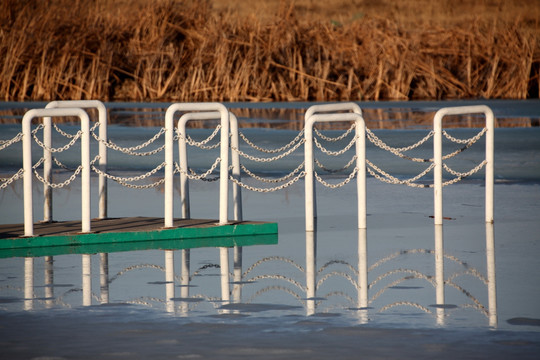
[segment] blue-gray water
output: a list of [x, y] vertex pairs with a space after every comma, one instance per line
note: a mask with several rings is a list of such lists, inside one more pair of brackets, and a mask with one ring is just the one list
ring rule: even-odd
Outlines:
[[[274, 221], [280, 226], [278, 244], [243, 247], [242, 282], [230, 286], [242, 292], [239, 298], [226, 305], [221, 300], [219, 273], [219, 251], [214, 248], [191, 249], [190, 287], [182, 286], [179, 278], [181, 262], [180, 251], [175, 251], [175, 282], [173, 302], [168, 301], [164, 250], [109, 253], [106, 288], [101, 281], [100, 254], [91, 254], [91, 306], [85, 306], [81, 255], [56, 255], [51, 266], [42, 256], [34, 259], [31, 274], [25, 274], [25, 258], [0, 258], [0, 354], [5, 358], [264, 358], [308, 359], [319, 358], [536, 358], [540, 347], [540, 279], [537, 272], [540, 267], [540, 133], [539, 128], [496, 129], [495, 138], [495, 209], [496, 319], [489, 316], [490, 297], [487, 280], [486, 228], [483, 215], [484, 190], [481, 173], [444, 189], [444, 242], [445, 306], [436, 306], [434, 238], [432, 190], [383, 183], [368, 177], [368, 210], [367, 255], [369, 291], [367, 309], [359, 309], [358, 277], [359, 235], [356, 225], [355, 185], [351, 183], [337, 190], [317, 186], [318, 218], [316, 261], [318, 287], [314, 299], [306, 299], [306, 234], [304, 230], [304, 185], [302, 180], [286, 189], [268, 194], [243, 190], [244, 219]], [[160, 189], [134, 190], [109, 182], [109, 216], [163, 216], [163, 193]], [[190, 182], [192, 218], [217, 217], [218, 184], [204, 182]], [[140, 174], [161, 163], [163, 154], [147, 158], [132, 158], [109, 151], [110, 171], [118, 175]], [[80, 216], [80, 187], [77, 181], [54, 194], [54, 219], [63, 220]], [[0, 192], [0, 223], [22, 223], [22, 186], [20, 181]], [[366, 157], [398, 178], [410, 178], [420, 170], [370, 145]], [[160, 129], [117, 125], [110, 127], [109, 138], [122, 146], [134, 146], [151, 137]], [[261, 146], [274, 149], [293, 139], [297, 132], [285, 130], [243, 129], [246, 136]], [[492, 104], [496, 116], [540, 118], [539, 102], [499, 102]], [[304, 158], [301, 149], [283, 161], [262, 165], [246, 161], [245, 166], [265, 176], [280, 176], [295, 168]], [[426, 130], [376, 130], [377, 136], [396, 148], [414, 143], [426, 134]], [[0, 170], [5, 176], [20, 168], [20, 149], [14, 146], [0, 152]], [[471, 168], [484, 155], [482, 142], [465, 151], [454, 165], [460, 172]], [[190, 151], [190, 166], [201, 172], [206, 169], [217, 155]], [[9, 139], [19, 131], [18, 125], [0, 125], [1, 140]], [[431, 111], [444, 103], [408, 103], [399, 105]], [[76, 148], [60, 158], [65, 165], [75, 166], [79, 154]], [[451, 130], [452, 135], [465, 139], [476, 133], [477, 129]], [[212, 130], [190, 130], [195, 139], [205, 138]], [[428, 157], [431, 151], [429, 143], [415, 154]], [[346, 157], [328, 162], [336, 168], [348, 162]], [[41, 187], [35, 186], [36, 204], [42, 203]], [[339, 182], [345, 177], [325, 176], [326, 181]], [[269, 186], [246, 178], [248, 185]], [[62, 126], [65, 131], [76, 132], [76, 126]], [[58, 172], [58, 180], [66, 179], [69, 173]], [[34, 212], [38, 220], [42, 214], [41, 205]], [[98, 179], [93, 179], [93, 191], [95, 195]], [[92, 216], [98, 216], [95, 200]], [[55, 137], [61, 145], [65, 140]]]

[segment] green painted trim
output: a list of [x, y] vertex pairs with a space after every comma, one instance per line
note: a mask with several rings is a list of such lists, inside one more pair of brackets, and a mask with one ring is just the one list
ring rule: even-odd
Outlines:
[[98, 244], [73, 245], [37, 247], [6, 249], [0, 250], [0, 258], [25, 257], [32, 257], [53, 256], [71, 254], [83, 254], [106, 253], [122, 252], [144, 250], [171, 250], [186, 249], [208, 247], [224, 247], [262, 245], [272, 245], [278, 243], [278, 234], [262, 234], [260, 235], [242, 236], [211, 238], [196, 238], [176, 240], [155, 240], [132, 242], [114, 242]]
[[71, 234], [60, 235], [12, 238], [4, 239], [0, 239], [0, 250], [5, 250], [21, 248], [33, 248], [57, 246], [73, 246], [147, 241], [177, 240], [211, 238], [214, 243], [218, 243], [219, 238], [277, 234], [278, 230], [277, 223], [242, 223], [238, 224], [204, 227], [182, 227], [167, 229], [163, 229], [144, 231]]

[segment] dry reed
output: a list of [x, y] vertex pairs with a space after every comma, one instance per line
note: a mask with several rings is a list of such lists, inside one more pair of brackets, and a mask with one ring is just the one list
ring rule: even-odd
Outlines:
[[381, 18], [367, 15], [344, 22], [299, 15], [303, 7], [284, 2], [275, 13], [264, 19], [251, 15], [237, 17], [232, 10], [216, 11], [209, 2], [170, 1], [140, 2], [82, 1], [52, 0], [47, 2], [7, 0], [0, 4], [0, 53], [3, 61], [0, 65], [0, 98], [6, 101], [77, 99], [99, 99], [105, 101], [312, 101], [507, 98], [517, 99], [538, 98], [540, 91], [540, 34], [537, 23], [528, 18], [506, 19], [495, 21], [491, 18], [450, 23]]

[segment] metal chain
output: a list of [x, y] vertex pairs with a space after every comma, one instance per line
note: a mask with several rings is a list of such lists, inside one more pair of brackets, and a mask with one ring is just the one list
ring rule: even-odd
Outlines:
[[79, 139], [83, 132], [79, 130], [77, 133], [67, 144], [62, 147], [58, 148], [50, 148], [48, 147], [38, 139], [35, 133], [32, 133], [34, 139], [37, 144], [44, 149], [53, 153], [60, 152], [62, 152], [68, 149], [72, 146], [73, 146], [75, 142]]
[[32, 166], [32, 169], [36, 169], [37, 168], [45, 161], [45, 157], [41, 157], [37, 162], [37, 163]]
[[53, 123], [53, 126], [57, 132], [61, 134], [63, 136], [67, 138], [73, 138], [78, 135], [76, 134], [70, 134], [65, 132], [58, 127], [56, 123]]
[[304, 162], [302, 162], [299, 166], [290, 173], [280, 178], [274, 179], [267, 179], [256, 175], [250, 171], [242, 164], [241, 165], [242, 170], [248, 174], [251, 177], [262, 182], [269, 183], [277, 183], [282, 182], [289, 179], [295, 175], [304, 166]]
[[317, 128], [314, 127], [313, 129], [317, 136], [318, 136], [324, 140], [327, 141], [332, 142], [336, 142], [341, 140], [348, 136], [352, 131], [355, 127], [356, 124], [354, 122], [351, 127], [344, 133], [341, 135], [337, 137], [330, 137], [326, 136], [320, 132]]
[[[214, 182], [219, 180], [220, 178], [220, 176], [218, 175], [212, 178], [210, 178], [206, 177], [210, 174], [206, 174], [206, 176], [200, 178], [199, 180], [207, 182]], [[192, 177], [196, 177], [198, 176], [194, 170], [190, 168], [189, 167], [189, 171]]]
[[442, 184], [443, 187], [446, 186], [454, 184], [460, 181], [464, 178], [474, 174], [479, 171], [482, 167], [484, 167], [487, 162], [488, 161], [484, 160], [478, 165], [474, 168], [469, 171], [470, 172], [462, 173], [458, 172], [451, 169], [445, 164], [443, 164], [444, 169], [453, 175], [457, 177], [455, 178], [447, 181]]
[[274, 161], [279, 160], [289, 155], [301, 146], [305, 141], [305, 139], [302, 139], [290, 149], [288, 151], [274, 157], [265, 158], [255, 157], [247, 154], [235, 147], [231, 147], [232, 150], [238, 152], [239, 155], [250, 160], [258, 162], [270, 162]]
[[[214, 171], [219, 163], [220, 163], [221, 159], [219, 156], [214, 162], [210, 168], [205, 173], [198, 175], [193, 172], [191, 174], [187, 172], [180, 168], [180, 167], [176, 162], [175, 165], [177, 171], [183, 174], [189, 178], [187, 179], [196, 180], [202, 180], [204, 179]], [[214, 181], [214, 179], [211, 180]]]
[[392, 152], [403, 152], [411, 150], [417, 148], [428, 140], [434, 135], [434, 130], [430, 131], [426, 136], [417, 142], [409, 146], [398, 148], [391, 147], [386, 144], [371, 131], [370, 129], [366, 128], [366, 133], [369, 140], [375, 145], [385, 150]]
[[163, 162], [155, 168], [148, 172], [144, 174], [138, 176], [128, 177], [121, 177], [112, 175], [105, 172], [104, 172], [96, 167], [92, 164], [91, 166], [92, 170], [99, 174], [104, 176], [109, 179], [119, 182], [127, 183], [130, 182], [139, 181], [147, 178], [153, 175], [167, 164]]
[[424, 176], [434, 168], [435, 164], [431, 163], [426, 169], [414, 177], [406, 180], [400, 180], [397, 178], [390, 175], [379, 168], [370, 161], [366, 159], [366, 163], [370, 166], [367, 169], [369, 173], [377, 179], [383, 182], [391, 184], [403, 184], [411, 187], [424, 188], [429, 187], [433, 187], [433, 184], [419, 184], [413, 183]]
[[292, 179], [288, 182], [276, 187], [272, 188], [258, 188], [250, 186], [238, 180], [231, 176], [229, 176], [229, 179], [233, 182], [242, 187], [248, 190], [264, 193], [272, 192], [283, 189], [290, 186], [295, 183], [301, 178], [305, 176], [305, 171], [301, 171], [296, 177]]
[[332, 151], [328, 150], [321, 145], [316, 138], [313, 138], [315, 145], [324, 153], [331, 156], [338, 156], [344, 153], [350, 149], [355, 143], [358, 137], [354, 137], [345, 148], [339, 151]]
[[58, 167], [59, 165], [59, 167], [69, 171], [75, 171], [75, 169], [68, 168], [68, 167], [59, 161], [56, 157], [52, 157], [53, 161], [55, 162]]
[[366, 133], [368, 140], [378, 147], [384, 150], [388, 151], [397, 156], [401, 158], [409, 160], [415, 162], [428, 162], [433, 160], [429, 159], [416, 158], [405, 155], [403, 152], [417, 148], [428, 140], [434, 135], [434, 131], [430, 131], [426, 136], [414, 144], [406, 147], [398, 148], [391, 147], [385, 143], [379, 138], [370, 130], [366, 127]]
[[345, 170], [351, 166], [357, 158], [357, 155], [354, 155], [350, 161], [343, 167], [339, 169], [331, 169], [327, 168], [316, 158], [315, 157], [314, 161], [318, 167], [327, 172], [334, 173], [340, 172]]
[[272, 154], [281, 152], [289, 148], [298, 141], [301, 141], [301, 139], [304, 133], [304, 129], [303, 128], [300, 132], [292, 141], [285, 145], [277, 149], [267, 149], [260, 147], [256, 145], [252, 142], [241, 132], [239, 132], [240, 137], [250, 146], [255, 149], [261, 152], [266, 153]]
[[83, 168], [81, 164], [68, 179], [62, 183], [51, 183], [44, 178], [40, 176], [36, 169], [34, 169], [34, 174], [38, 180], [42, 182], [44, 184], [54, 189], [62, 188], [62, 187], [66, 186], [72, 182], [78, 175]]
[[44, 125], [42, 124], [40, 124], [30, 133], [35, 134], [40, 130], [44, 128]]
[[358, 167], [355, 167], [349, 176], [342, 182], [335, 184], [331, 184], [325, 181], [320, 177], [316, 171], [314, 171], [315, 178], [316, 178], [318, 182], [329, 188], [334, 189], [342, 187], [350, 182], [355, 176], [358, 171]]
[[0, 151], [22, 140], [23, 134], [22, 132], [19, 132], [16, 136], [11, 139], [7, 140], [0, 140]]
[[120, 181], [122, 180], [116, 181], [121, 185], [129, 188], [136, 189], [145, 189], [157, 187], [165, 182], [165, 178], [161, 178], [161, 179], [153, 183], [144, 185], [140, 185], [130, 184], [126, 182]]
[[166, 130], [165, 128], [161, 128], [160, 131], [147, 141], [137, 146], [129, 147], [122, 147], [114, 143], [110, 140], [106, 141], [100, 138], [96, 135], [94, 131], [90, 131], [95, 140], [103, 144], [108, 148], [121, 152], [128, 155], [137, 156], [150, 156], [159, 153], [165, 148], [165, 144], [154, 150], [146, 152], [134, 152], [146, 147], [157, 140]]
[[202, 149], [207, 149], [207, 150], [216, 148], [220, 145], [220, 141], [216, 144], [207, 146], [206, 144], [213, 139], [221, 128], [221, 124], [219, 124], [210, 136], [203, 140], [198, 142], [192, 139], [189, 135], [183, 136], [179, 131], [179, 129], [176, 129], [176, 132], [179, 139], [182, 139], [186, 141], [190, 146], [194, 146], [198, 147]]
[[445, 137], [449, 140], [456, 143], [463, 144], [467, 144], [471, 142], [473, 143], [479, 140], [479, 138], [483, 136], [487, 130], [487, 128], [483, 128], [478, 134], [471, 138], [467, 139], [458, 139], [454, 137], [453, 137], [444, 130], [442, 132]]
[[24, 170], [25, 169], [21, 168], [13, 175], [9, 178], [4, 178], [0, 179], [1, 183], [0, 185], [0, 189], [3, 189], [10, 185], [13, 182], [23, 177]]

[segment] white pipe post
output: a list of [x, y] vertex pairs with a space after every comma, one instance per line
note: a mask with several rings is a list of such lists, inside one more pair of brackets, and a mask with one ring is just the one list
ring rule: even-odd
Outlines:
[[491, 109], [487, 106], [483, 106], [483, 111], [486, 117], [486, 126], [487, 130], [485, 135], [486, 137], [486, 151], [485, 190], [485, 219], [486, 223], [493, 224], [494, 220], [494, 148], [494, 115]]
[[43, 184], [44, 197], [43, 218], [43, 222], [53, 222], [53, 202], [52, 204], [53, 191], [51, 186], [48, 184], [52, 182], [52, 150], [51, 152], [52, 144], [52, 121], [51, 117], [43, 117], [43, 124], [44, 125], [43, 132], [43, 144], [46, 146], [43, 150], [43, 155], [44, 159], [43, 166], [43, 177], [47, 183]]
[[358, 279], [357, 290], [358, 308], [357, 312], [360, 324], [365, 324], [369, 321], [368, 314], [368, 306], [369, 302], [368, 297], [368, 291], [369, 285], [368, 281], [367, 248], [367, 228], [358, 228]]
[[365, 138], [361, 135], [365, 133], [365, 126], [363, 118], [360, 113], [353, 113], [314, 114], [306, 120], [304, 131], [305, 140], [304, 147], [304, 155], [305, 159], [304, 163], [306, 175], [305, 176], [305, 201], [306, 231], [314, 231], [315, 225], [316, 208], [314, 175], [313, 136], [313, 125], [317, 122], [355, 121], [357, 129], [356, 135], [362, 137], [356, 139], [356, 152], [359, 157], [357, 158], [358, 174], [357, 185], [358, 195], [358, 228], [366, 228], [366, 196], [365, 173]]
[[446, 112], [441, 109], [435, 114], [433, 127], [434, 125], [433, 155], [434, 163], [434, 225], [443, 225], [443, 218], [442, 214], [443, 208], [442, 183], [442, 118]]
[[444, 272], [444, 255], [443, 232], [443, 224], [434, 225], [435, 237], [435, 271], [436, 293], [436, 304], [437, 306], [436, 311], [437, 325], [444, 325], [445, 321], [445, 295]]
[[[94, 108], [98, 110], [99, 134], [99, 167], [102, 172], [106, 173], [107, 169], [107, 147], [105, 144], [108, 138], [107, 133], [108, 121], [107, 110], [104, 104], [98, 100], [65, 100], [63, 101], [53, 101], [47, 104], [46, 108], [79, 108], [83, 109]], [[99, 218], [104, 219], [108, 217], [107, 208], [108, 210], [107, 199], [107, 179], [103, 174], [99, 174], [99, 183], [98, 187], [99, 201]]]
[[[242, 203], [241, 188], [237, 183], [233, 183], [233, 219], [236, 221], [243, 221]], [[239, 149], [238, 128], [238, 122], [237, 117], [233, 113], [229, 113], [230, 124], [231, 138], [231, 148]], [[232, 171], [232, 177], [236, 180], [240, 182], [241, 180], [241, 176], [240, 157], [238, 151], [231, 150], [231, 160], [233, 168]]]
[[356, 162], [357, 172], [357, 199], [358, 203], [357, 207], [358, 215], [358, 229], [367, 229], [367, 210], [366, 181], [366, 166], [365, 143], [365, 123], [363, 117], [360, 115], [355, 122], [356, 144], [356, 154], [357, 158]]
[[190, 117], [193, 113], [183, 114], [178, 123], [177, 129], [179, 136], [178, 142], [179, 156], [180, 178], [180, 190], [181, 200], [182, 218], [186, 219], [190, 219], [190, 206], [189, 187], [188, 168], [188, 164], [186, 130], [186, 124]]
[[496, 281], [495, 260], [494, 233], [493, 223], [486, 223], [486, 248], [487, 268], [488, 290], [488, 307], [489, 323], [491, 327], [496, 327], [498, 322], [497, 311]]
[[23, 182], [24, 222], [24, 236], [34, 236], [33, 229], [33, 204], [32, 181], [33, 176], [32, 171], [32, 157], [31, 120], [37, 115], [36, 110], [31, 110], [25, 114], [22, 121], [23, 143]]
[[306, 312], [308, 316], [315, 314], [316, 310], [316, 288], [317, 284], [316, 279], [317, 272], [316, 267], [317, 241], [317, 231], [306, 231], [305, 235], [306, 237], [306, 269], [305, 267], [306, 275]]
[[81, 184], [82, 208], [81, 212], [82, 220], [82, 232], [87, 233], [91, 231], [91, 202], [90, 165], [90, 131], [89, 118], [86, 112], [82, 110], [80, 110], [79, 116], [81, 120], [81, 128], [82, 132], [81, 141], [81, 163], [82, 167], [81, 174]]
[[173, 227], [174, 217], [174, 209], [173, 205], [174, 201], [174, 153], [173, 149], [174, 137], [174, 124], [173, 117], [176, 110], [170, 106], [166, 111], [165, 120], [165, 172], [164, 195], [164, 227], [169, 228]]
[[315, 227], [315, 210], [314, 197], [315, 199], [314, 190], [315, 186], [314, 182], [313, 147], [313, 117], [309, 117], [305, 124], [304, 134], [305, 138], [304, 147], [304, 151], [305, 163], [304, 161], [305, 173], [305, 221], [306, 231], [313, 232]]

